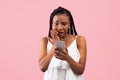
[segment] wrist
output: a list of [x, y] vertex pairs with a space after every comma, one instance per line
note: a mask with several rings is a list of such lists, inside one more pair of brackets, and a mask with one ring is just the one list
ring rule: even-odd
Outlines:
[[71, 57], [72, 56], [67, 55], [66, 60], [68, 63], [70, 61]]

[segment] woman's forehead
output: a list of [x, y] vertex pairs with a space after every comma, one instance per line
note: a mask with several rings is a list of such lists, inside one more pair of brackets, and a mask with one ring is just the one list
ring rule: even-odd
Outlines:
[[69, 16], [68, 16], [64, 14], [58, 14], [60, 15], [55, 15], [53, 18], [53, 22], [56, 21], [65, 21], [66, 22], [67, 21], [68, 23], [69, 19]]

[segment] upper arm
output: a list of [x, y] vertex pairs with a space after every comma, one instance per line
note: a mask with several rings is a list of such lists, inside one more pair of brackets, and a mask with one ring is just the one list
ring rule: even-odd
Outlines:
[[47, 37], [45, 37], [41, 39], [40, 42], [40, 48], [39, 57], [39, 61], [44, 57], [47, 55], [47, 41], [48, 43]]
[[83, 65], [83, 69], [85, 66], [87, 53], [86, 41], [84, 37], [82, 36], [78, 36], [77, 39], [77, 46], [80, 53], [80, 58], [79, 63]]

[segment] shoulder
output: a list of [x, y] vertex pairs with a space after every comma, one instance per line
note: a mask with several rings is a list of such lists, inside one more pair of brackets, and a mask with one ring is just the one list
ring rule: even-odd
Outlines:
[[76, 37], [76, 41], [79, 46], [86, 45], [86, 38], [85, 37], [81, 35], [77, 35]]
[[86, 41], [85, 37], [81, 35], [77, 35], [76, 38], [77, 41]]
[[47, 44], [48, 40], [48, 37], [44, 37], [40, 39], [40, 44], [44, 44], [42, 43]]

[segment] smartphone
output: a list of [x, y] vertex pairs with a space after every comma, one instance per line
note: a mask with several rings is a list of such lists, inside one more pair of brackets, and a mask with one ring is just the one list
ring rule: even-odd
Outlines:
[[58, 48], [62, 50], [66, 49], [65, 48], [65, 42], [63, 41], [56, 41], [55, 43], [57, 48]]

